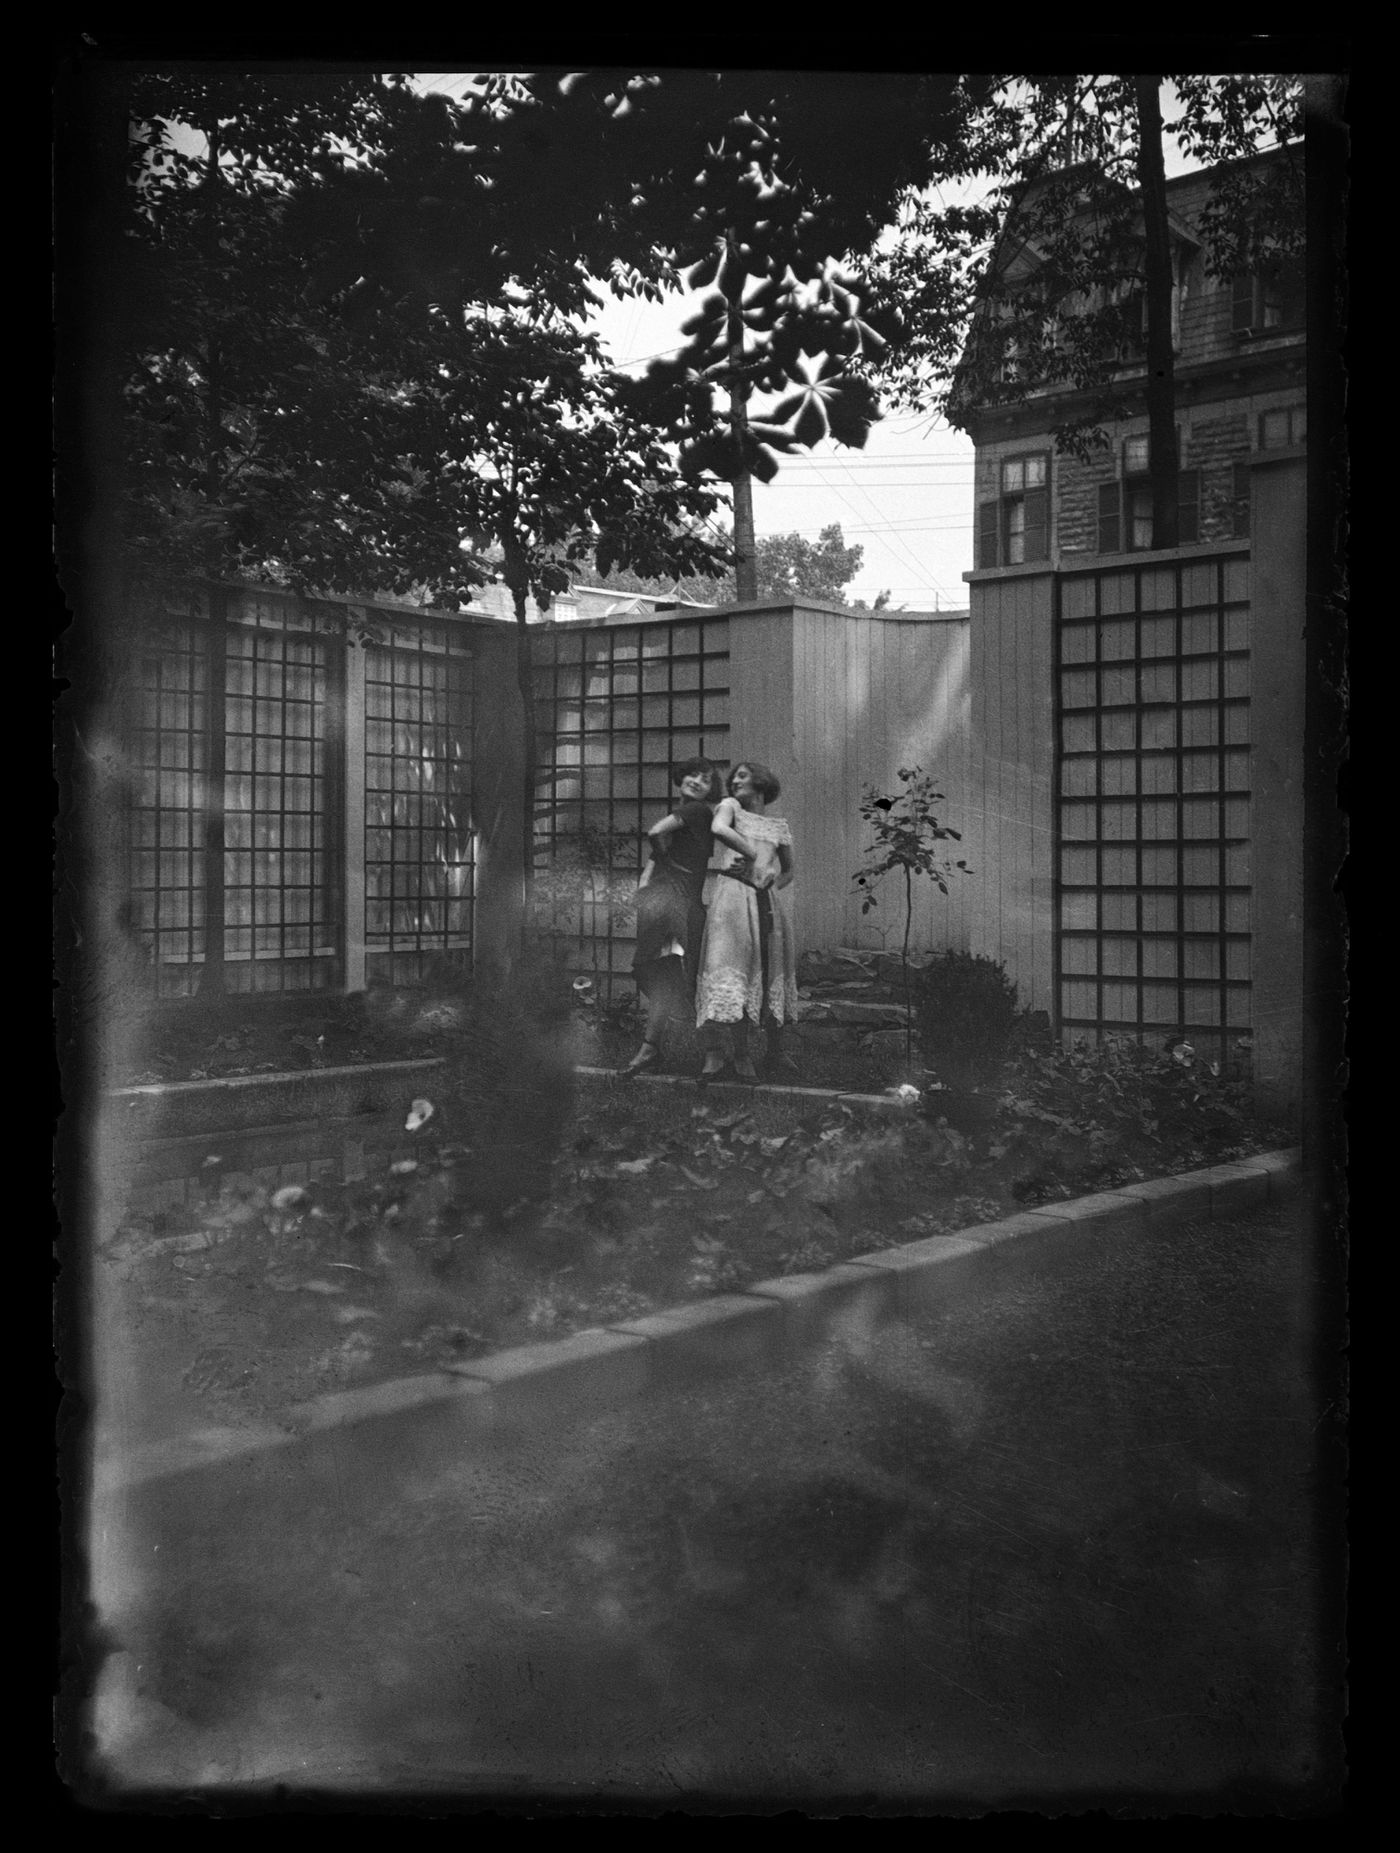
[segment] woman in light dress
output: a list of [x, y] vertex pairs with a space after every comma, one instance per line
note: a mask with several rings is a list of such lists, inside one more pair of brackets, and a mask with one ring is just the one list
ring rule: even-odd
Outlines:
[[739, 834], [715, 822], [714, 811], [721, 797], [721, 774], [706, 757], [692, 757], [675, 766], [671, 775], [676, 798], [669, 813], [652, 825], [647, 835], [651, 859], [644, 869], [637, 899], [637, 940], [633, 971], [645, 1008], [644, 1043], [622, 1072], [630, 1076], [661, 1066], [663, 1037], [668, 1023], [682, 1020], [693, 1011], [706, 911], [702, 900], [707, 871], [717, 838], [737, 864], [749, 864], [754, 854]]
[[[767, 810], [782, 788], [770, 767], [747, 759], [735, 766], [728, 779], [729, 795], [716, 807], [712, 828], [725, 846], [708, 911], [696, 990], [696, 1019], [705, 1053], [701, 1081], [717, 1078], [730, 1067], [738, 1080], [757, 1079], [748, 1044], [750, 1025], [766, 1031], [769, 1068], [785, 1066], [780, 1040], [784, 1026], [796, 1017], [796, 952], [789, 891], [794, 871], [792, 836], [787, 820]], [[730, 834], [738, 832], [754, 852], [751, 862], [727, 847]]]

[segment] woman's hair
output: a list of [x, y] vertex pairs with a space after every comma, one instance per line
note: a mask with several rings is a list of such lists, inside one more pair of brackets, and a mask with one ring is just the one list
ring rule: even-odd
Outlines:
[[746, 767], [750, 773], [751, 781], [767, 803], [779, 797], [781, 790], [780, 782], [770, 767], [754, 759], [739, 759], [728, 776], [732, 780], [733, 772], [740, 767]]
[[679, 787], [682, 781], [693, 774], [709, 776], [708, 801], [712, 804], [717, 803], [722, 794], [722, 784], [719, 772], [712, 761], [702, 756], [696, 756], [678, 763], [671, 768], [672, 789]]

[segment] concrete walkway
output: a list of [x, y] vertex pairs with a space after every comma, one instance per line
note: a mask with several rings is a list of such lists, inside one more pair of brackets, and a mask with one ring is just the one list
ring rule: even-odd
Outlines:
[[672, 1382], [593, 1414], [473, 1428], [435, 1422], [341, 1428], [341, 1448], [299, 1446], [127, 1485], [102, 1503], [97, 1600], [112, 1641], [91, 1720], [117, 1793], [185, 1791], [196, 1808], [324, 1794], [344, 1806], [692, 1810], [974, 1814], [993, 1808], [1298, 1815], [1326, 1812], [1339, 1775], [1337, 1669], [1328, 1651], [1316, 1473], [1329, 1422], [1308, 1369], [1316, 1261], [1297, 1210], [1282, 1193], [1241, 1215], [1090, 1225], [1045, 1243], [1006, 1243], [995, 1273], [962, 1272], [962, 1293], [908, 1298], [878, 1322], [859, 1300], [802, 1350], [720, 1379]]

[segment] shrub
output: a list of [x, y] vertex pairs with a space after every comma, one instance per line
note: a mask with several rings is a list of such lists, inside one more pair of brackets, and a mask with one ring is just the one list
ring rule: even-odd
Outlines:
[[1069, 1048], [1021, 1049], [1012, 1062], [999, 1108], [999, 1155], [1017, 1175], [1017, 1196], [1033, 1196], [1059, 1185], [1102, 1186], [1118, 1174], [1135, 1175], [1161, 1168], [1164, 1161], [1184, 1165], [1212, 1162], [1257, 1145], [1261, 1129], [1253, 1123], [1247, 1084], [1219, 1072], [1219, 1065], [1198, 1060], [1187, 1042], [1164, 1050], [1143, 1047], [1128, 1037], [1107, 1037], [1097, 1044], [1078, 1039]]
[[1018, 1026], [1017, 990], [1002, 964], [982, 955], [947, 951], [919, 969], [915, 979], [915, 1014], [924, 1063], [948, 1087], [973, 1090], [995, 1083], [1012, 1049]]

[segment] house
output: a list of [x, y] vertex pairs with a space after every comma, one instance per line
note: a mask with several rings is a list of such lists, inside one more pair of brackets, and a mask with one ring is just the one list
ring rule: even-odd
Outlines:
[[984, 872], [970, 946], [1005, 960], [1026, 1001], [1045, 1010], [1064, 1033], [1189, 1040], [1201, 1055], [1233, 1065], [1250, 1058], [1263, 1103], [1287, 1114], [1299, 1101], [1302, 1027], [1302, 768], [1307, 469], [1304, 295], [1296, 266], [1266, 276], [1211, 276], [1205, 234], [1214, 177], [1207, 171], [1168, 182], [1181, 524], [1176, 547], [1154, 547], [1143, 354], [1130, 290], [1122, 302], [1124, 328], [1104, 446], [1081, 458], [1056, 449], [1055, 433], [1091, 408], [1086, 394], [1055, 383], [1027, 393], [961, 387], [955, 417], [975, 442], [976, 552], [970, 594], [970, 834]]
[[[527, 605], [527, 622], [565, 622], [617, 615], [638, 615], [676, 610], [707, 610], [710, 605], [676, 595], [660, 596], [571, 583], [567, 591], [556, 595], [548, 606], [542, 609], [531, 599]], [[467, 609], [471, 612], [514, 621], [514, 596], [503, 581], [494, 581], [476, 588]]]

